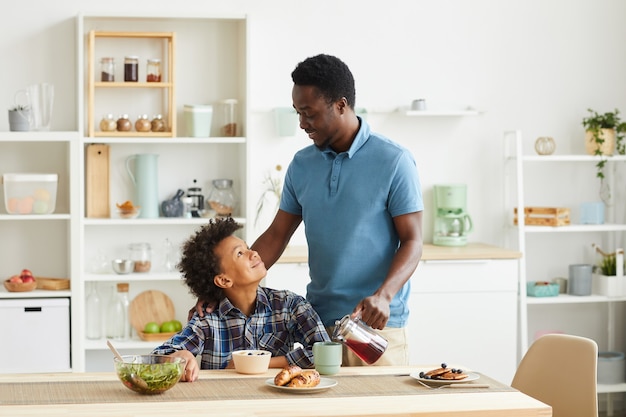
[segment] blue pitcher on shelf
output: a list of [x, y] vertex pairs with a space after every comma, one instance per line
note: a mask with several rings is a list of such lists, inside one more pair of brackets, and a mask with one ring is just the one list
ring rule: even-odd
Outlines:
[[158, 181], [158, 154], [137, 154], [129, 156], [126, 160], [126, 169], [135, 187], [135, 204], [140, 206], [139, 218], [159, 218]]

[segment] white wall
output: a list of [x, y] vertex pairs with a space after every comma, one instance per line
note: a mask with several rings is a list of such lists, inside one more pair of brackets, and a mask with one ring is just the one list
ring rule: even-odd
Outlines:
[[[529, 153], [537, 136], [550, 135], [556, 139], [558, 152], [584, 152], [581, 121], [589, 107], [603, 112], [618, 108], [626, 112], [626, 57], [622, 46], [626, 38], [626, 2], [619, 0], [444, 0], [440, 1], [412, 0], [320, 0], [308, 3], [285, 0], [194, 1], [172, 2], [161, 0], [142, 1], [34, 0], [13, 3], [0, 14], [0, 55], [2, 59], [0, 103], [9, 108], [16, 90], [36, 82], [49, 81], [57, 87], [53, 124], [55, 131], [76, 129], [76, 97], [75, 18], [79, 11], [126, 13], [245, 13], [250, 16], [251, 124], [248, 130], [255, 145], [251, 165], [260, 188], [263, 173], [277, 164], [287, 165], [294, 151], [310, 143], [300, 132], [293, 138], [277, 138], [272, 126], [271, 108], [291, 105], [290, 72], [301, 59], [322, 52], [338, 55], [352, 68], [357, 84], [357, 106], [367, 108], [373, 128], [412, 149], [420, 169], [428, 211], [432, 203], [432, 184], [466, 182], [469, 188], [469, 210], [474, 220], [475, 231], [469, 240], [503, 244], [502, 231], [506, 218], [503, 212], [502, 131], [521, 128], [526, 141], [525, 147]], [[386, 112], [409, 104], [414, 98], [426, 98], [428, 104], [456, 108], [471, 105], [485, 112], [481, 116], [456, 118], [409, 118]], [[597, 184], [591, 172], [580, 188], [594, 194]], [[425, 212], [425, 241], [432, 240], [432, 216]], [[0, 117], [0, 130], [8, 130], [7, 117]], [[194, 68], [176, 68], [179, 73]]]

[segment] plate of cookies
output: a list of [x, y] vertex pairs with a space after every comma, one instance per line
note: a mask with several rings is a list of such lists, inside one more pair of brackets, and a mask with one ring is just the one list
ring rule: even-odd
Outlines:
[[418, 373], [412, 373], [410, 376], [422, 382], [433, 385], [463, 383], [474, 381], [480, 378], [480, 375], [472, 372], [466, 372], [461, 369], [448, 367], [446, 363], [442, 363], [441, 367], [426, 371], [422, 371]]
[[330, 378], [321, 377], [317, 370], [311, 369], [302, 370], [299, 366], [292, 365], [282, 369], [274, 378], [270, 378], [265, 381], [266, 385], [276, 389], [298, 394], [303, 394], [316, 392], [336, 386], [339, 383], [335, 380]]

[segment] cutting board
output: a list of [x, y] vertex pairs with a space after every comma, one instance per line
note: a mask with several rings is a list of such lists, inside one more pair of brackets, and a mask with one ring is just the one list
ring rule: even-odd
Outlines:
[[89, 144], [86, 149], [86, 167], [85, 180], [86, 216], [92, 218], [110, 218], [109, 183], [109, 145], [105, 144]]
[[143, 332], [145, 325], [150, 322], [155, 322], [160, 325], [164, 322], [175, 319], [175, 309], [172, 300], [163, 292], [156, 290], [148, 290], [139, 294], [130, 302], [129, 309], [129, 318], [131, 324], [141, 339], [152, 341], [166, 340], [175, 333], [152, 333], [148, 334]]

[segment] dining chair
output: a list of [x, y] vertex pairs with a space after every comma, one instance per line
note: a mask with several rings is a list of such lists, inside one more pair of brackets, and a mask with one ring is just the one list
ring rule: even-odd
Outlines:
[[597, 394], [597, 372], [598, 350], [596, 342], [588, 338], [564, 334], [547, 334], [537, 339], [530, 347], [522, 359], [517, 369], [511, 384], [512, 387], [552, 407], [554, 417], [598, 417]]

